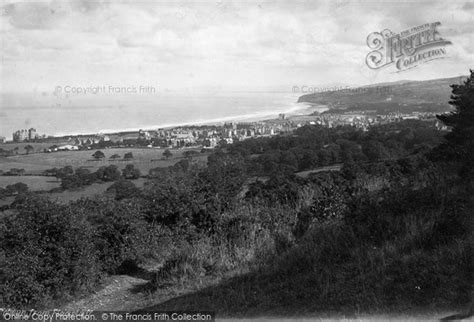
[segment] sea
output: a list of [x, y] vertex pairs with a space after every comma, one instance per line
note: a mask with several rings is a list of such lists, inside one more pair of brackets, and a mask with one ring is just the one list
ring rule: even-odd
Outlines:
[[134, 131], [140, 129], [149, 130], [183, 125], [218, 124], [229, 122], [246, 122], [277, 118], [279, 113], [284, 113], [288, 116], [308, 114], [322, 108], [305, 103], [297, 103], [299, 95], [295, 93], [281, 92], [219, 91], [221, 92], [195, 92], [191, 93], [167, 92], [151, 95], [122, 95], [87, 97], [62, 96], [39, 100], [29, 104], [19, 104], [18, 102], [0, 107], [0, 135], [10, 139], [13, 132], [19, 129], [34, 127], [39, 134], [52, 135], [56, 136], [63, 135], [109, 133], [121, 131]]

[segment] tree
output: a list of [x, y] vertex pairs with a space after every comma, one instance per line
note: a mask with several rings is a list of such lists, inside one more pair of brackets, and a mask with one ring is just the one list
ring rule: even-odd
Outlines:
[[19, 182], [14, 184], [5, 186], [5, 190], [8, 195], [12, 195], [26, 193], [28, 190], [28, 186], [24, 183]]
[[318, 161], [317, 161], [320, 166], [326, 166], [330, 164], [331, 162], [331, 154], [328, 150], [324, 149], [322, 149], [317, 152], [317, 157]]
[[96, 177], [101, 180], [104, 181], [115, 181], [121, 178], [121, 174], [116, 165], [110, 165], [106, 167], [100, 167], [96, 172]]
[[110, 192], [115, 193], [115, 199], [117, 200], [128, 199], [133, 198], [139, 196], [141, 192], [140, 191], [133, 182], [126, 180], [118, 180], [107, 189], [107, 192]]
[[125, 168], [122, 171], [122, 176], [126, 179], [137, 179], [139, 178], [141, 174], [139, 169], [135, 168], [133, 164], [127, 164]]
[[97, 178], [96, 177], [95, 173], [91, 173], [88, 169], [82, 167], [75, 169], [75, 175], [80, 179], [81, 185], [89, 185], [95, 182]]
[[163, 152], [163, 156], [167, 159], [168, 159], [173, 155], [171, 151], [168, 149], [167, 149]]
[[97, 160], [104, 158], [105, 158], [105, 154], [101, 151], [99, 150], [95, 152], [92, 156]]
[[7, 192], [6, 189], [0, 187], [0, 199], [1, 199], [7, 196]]
[[25, 149], [27, 154], [28, 154], [34, 150], [33, 146], [29, 145], [25, 146], [24, 149]]
[[389, 157], [387, 150], [381, 142], [374, 140], [369, 140], [363, 147], [363, 151], [369, 160], [370, 161], [375, 161], [387, 158]]
[[190, 161], [187, 159], [183, 159], [181, 160], [172, 166], [171, 167], [172, 170], [178, 172], [184, 172], [188, 171], [190, 165]]
[[118, 154], [114, 154], [109, 158], [113, 160], [121, 158], [120, 157], [120, 155]]
[[340, 155], [343, 162], [354, 161], [359, 161], [365, 158], [364, 154], [362, 153], [361, 148], [357, 143], [357, 142], [345, 139], [340, 139], [335, 142], [339, 145], [341, 149]]
[[130, 160], [134, 158], [133, 153], [131, 152], [127, 152], [129, 153], [125, 153], [124, 158], [126, 160]]
[[65, 166], [65, 167], [56, 170], [55, 176], [59, 179], [63, 179], [65, 177], [72, 175], [74, 172], [72, 166]]
[[193, 150], [188, 150], [183, 153], [184, 157], [190, 160], [194, 157], [193, 156], [197, 155], [198, 153], [197, 151]]
[[78, 175], [74, 174], [62, 178], [61, 181], [61, 188], [65, 190], [69, 189], [73, 189], [82, 187], [82, 184], [81, 179]]
[[4, 173], [7, 175], [12, 176], [20, 176], [25, 174], [25, 170], [21, 168], [11, 168], [8, 172]]
[[202, 182], [197, 185], [202, 187], [206, 184], [210, 189], [207, 191], [212, 191], [213, 195], [217, 197], [222, 205], [227, 206], [230, 202], [239, 192], [242, 186], [246, 180], [247, 174], [243, 157], [235, 155], [229, 155], [220, 151], [208, 157], [208, 167], [199, 174], [203, 182]]
[[145, 216], [146, 220], [153, 224], [158, 223], [172, 227], [176, 225], [180, 226], [186, 224], [191, 215], [193, 209], [192, 205], [194, 198], [191, 193], [190, 183], [185, 180], [183, 182], [176, 177], [171, 177], [170, 180], [155, 181], [153, 186], [149, 189], [145, 191]]
[[291, 168], [295, 171], [298, 169], [298, 161], [294, 154], [295, 153], [293, 153], [289, 151], [282, 151], [280, 154], [280, 158], [279, 162], [281, 165], [285, 165]]
[[454, 107], [454, 111], [436, 116], [441, 121], [452, 129], [445, 137], [446, 142], [439, 147], [438, 152], [442, 152], [445, 158], [449, 160], [461, 162], [464, 166], [472, 168], [474, 161], [474, 155], [472, 151], [474, 151], [474, 90], [473, 85], [474, 71], [470, 69], [470, 77], [461, 85], [451, 85], [452, 91], [451, 101], [448, 103]]

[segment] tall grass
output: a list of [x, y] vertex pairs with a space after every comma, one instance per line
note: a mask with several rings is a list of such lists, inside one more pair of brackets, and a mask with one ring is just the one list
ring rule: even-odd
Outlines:
[[292, 233], [292, 221], [287, 218], [295, 218], [295, 210], [279, 206], [271, 208], [258, 205], [246, 205], [248, 206], [237, 207], [223, 214], [222, 219], [217, 230], [217, 234], [212, 236], [202, 235], [192, 242], [185, 242], [176, 253], [171, 256], [164, 264], [161, 270], [157, 273], [153, 284], [155, 288], [164, 283], [188, 280], [196, 277], [209, 275], [218, 276], [243, 274], [257, 268], [277, 254], [287, 249], [293, 244], [294, 240]]
[[[349, 312], [381, 310], [385, 312], [393, 310], [397, 311], [424, 306], [437, 308], [467, 303], [470, 298], [472, 278], [472, 248], [473, 239], [468, 226], [470, 214], [466, 196], [455, 195], [458, 189], [453, 189], [446, 195], [434, 188], [419, 189], [415, 191], [398, 191], [396, 186], [393, 191], [366, 192], [365, 199], [358, 195], [357, 202], [346, 209], [344, 220], [333, 220], [313, 225], [298, 239], [294, 236], [294, 221], [275, 220], [278, 224], [266, 225], [265, 214], [273, 213], [275, 218], [294, 218], [297, 209], [257, 207], [238, 210], [228, 215], [230, 220], [241, 220], [235, 235], [229, 226], [225, 231], [229, 239], [220, 238], [194, 244], [186, 254], [181, 253], [164, 266], [167, 276], [157, 276], [157, 286], [162, 278], [179, 275], [191, 277], [197, 274], [206, 274], [205, 268], [213, 262], [216, 275], [233, 270], [233, 278], [219, 285], [162, 305], [160, 309], [178, 307], [215, 310], [224, 315], [256, 315], [269, 312], [287, 315], [299, 313], [336, 310]], [[312, 198], [311, 194], [306, 192], [302, 196]]]

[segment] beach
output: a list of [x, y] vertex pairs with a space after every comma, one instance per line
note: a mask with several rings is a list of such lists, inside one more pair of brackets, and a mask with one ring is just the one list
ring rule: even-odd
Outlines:
[[297, 103], [298, 94], [273, 92], [230, 92], [208, 93], [203, 92], [190, 94], [170, 93], [163, 93], [159, 95], [134, 97], [135, 96], [81, 97], [58, 98], [45, 102], [37, 101], [35, 106], [22, 106], [2, 107], [0, 118], [0, 135], [10, 138], [11, 133], [21, 128], [36, 128], [38, 133], [57, 136], [64, 135], [102, 133], [107, 133], [143, 129], [152, 129], [172, 127], [185, 125], [218, 124], [225, 122], [251, 122], [268, 119], [277, 118], [279, 113], [283, 113], [287, 116], [309, 114], [318, 108], [306, 103]]

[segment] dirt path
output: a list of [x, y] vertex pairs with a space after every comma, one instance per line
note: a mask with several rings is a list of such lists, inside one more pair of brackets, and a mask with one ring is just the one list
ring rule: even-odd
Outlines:
[[[198, 283], [191, 283], [188, 285], [178, 283], [161, 288], [152, 293], [145, 287], [149, 280], [141, 278], [125, 275], [113, 275], [105, 282], [106, 286], [94, 293], [84, 298], [75, 301], [66, 305], [62, 309], [66, 311], [86, 310], [105, 311], [134, 311], [155, 306], [182, 295], [192, 293], [212, 284], [218, 285], [218, 281], [202, 280]], [[319, 314], [298, 318], [285, 317], [281, 318], [273, 317], [269, 319], [262, 317], [256, 320], [280, 320], [284, 321], [329, 319], [353, 321], [370, 321], [391, 320], [408, 321], [431, 320], [436, 321], [448, 317], [455, 320], [474, 321], [474, 317], [461, 314], [456, 314], [467, 312], [466, 308], [460, 308], [449, 310], [443, 310], [421, 309], [403, 313], [376, 314], [370, 313], [366, 314], [362, 313], [355, 316], [346, 316], [341, 313], [334, 313], [334, 315]], [[236, 319], [224, 319], [231, 321]]]
[[146, 302], [146, 294], [145, 294], [139, 290], [149, 282], [147, 280], [126, 275], [115, 275], [110, 277], [110, 280], [104, 288], [84, 298], [68, 304], [63, 309], [67, 311], [71, 311], [84, 309], [91, 310], [121, 310], [123, 311], [136, 310], [138, 303]]
[[151, 291], [149, 285], [147, 285], [162, 265], [159, 263], [149, 263], [133, 274], [129, 275], [111, 275], [104, 283], [104, 287], [91, 294], [67, 304], [61, 308], [65, 311], [87, 310], [102, 311], [133, 311], [157, 304], [188, 293], [197, 291], [207, 285], [217, 284], [220, 280], [209, 280], [204, 283], [202, 279], [187, 283], [175, 283], [163, 285], [157, 290]]

